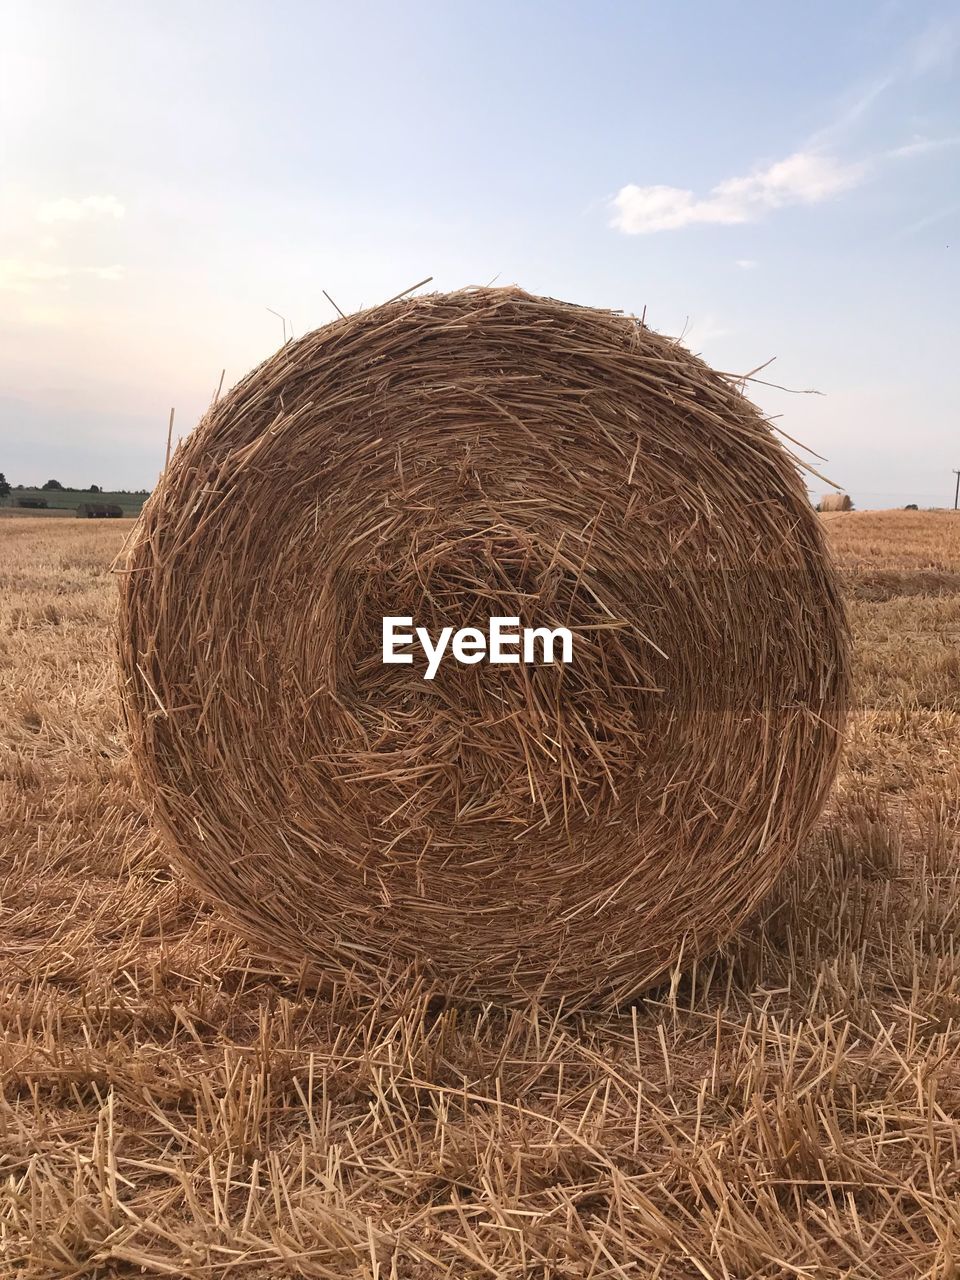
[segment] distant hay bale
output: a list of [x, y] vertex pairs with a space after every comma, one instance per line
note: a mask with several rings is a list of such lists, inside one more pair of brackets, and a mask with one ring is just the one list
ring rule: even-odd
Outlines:
[[[676, 962], [715, 948], [754, 910], [802, 844], [834, 778], [848, 694], [848, 649], [842, 601], [817, 520], [792, 459], [735, 384], [635, 320], [503, 288], [399, 300], [340, 320], [283, 347], [212, 408], [177, 453], [144, 510], [120, 584], [123, 697], [137, 775], [178, 864], [261, 951], [315, 975], [370, 987], [418, 971], [446, 992], [521, 1001], [533, 995], [612, 1005], [645, 990]], [[574, 631], [570, 665], [441, 664], [434, 681], [423, 680], [423, 663], [383, 665], [380, 634], [384, 615], [408, 616], [435, 637], [442, 626], [484, 625], [492, 614]]]
[[853, 504], [848, 494], [839, 492], [835, 492], [827, 494], [822, 497], [818, 506], [818, 510], [822, 512], [828, 512], [849, 511], [853, 509]]

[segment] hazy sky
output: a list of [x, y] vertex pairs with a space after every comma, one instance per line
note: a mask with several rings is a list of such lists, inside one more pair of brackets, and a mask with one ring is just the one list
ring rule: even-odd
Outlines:
[[194, 425], [226, 368], [227, 386], [280, 344], [282, 312], [298, 335], [334, 317], [323, 288], [346, 310], [383, 300], [429, 274], [437, 287], [513, 281], [534, 292], [640, 313], [726, 371], [745, 372], [776, 356], [763, 378], [824, 395], [789, 395], [758, 386], [754, 396], [788, 431], [828, 459], [821, 467], [862, 505], [952, 502], [952, 467], [960, 467], [958, 270], [960, 203], [960, 12], [957, 5], [919, 2], [556, 2], [213, 3], [5, 0], [0, 10], [0, 469], [13, 482], [151, 487], [162, 464], [170, 405], [183, 432]]

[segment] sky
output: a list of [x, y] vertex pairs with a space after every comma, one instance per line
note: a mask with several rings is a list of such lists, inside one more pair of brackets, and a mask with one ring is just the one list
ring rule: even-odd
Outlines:
[[803, 454], [860, 506], [953, 505], [954, 468], [960, 468], [960, 279], [960, 9], [955, 2], [800, 2], [447, 0], [184, 3], [180, 0], [5, 0], [0, 9], [0, 468], [11, 482], [149, 489], [163, 466], [169, 410], [176, 408], [175, 436], [192, 429], [223, 377], [228, 387], [282, 343], [285, 322], [297, 336], [336, 317], [324, 289], [344, 312], [385, 300], [429, 275], [435, 288], [514, 282], [532, 292], [640, 314], [726, 372], [742, 374], [768, 364], [750, 393], [778, 425], [823, 460]]

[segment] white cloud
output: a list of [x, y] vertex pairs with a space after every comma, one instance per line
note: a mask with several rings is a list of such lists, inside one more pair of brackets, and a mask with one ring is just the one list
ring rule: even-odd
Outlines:
[[898, 240], [911, 235], [943, 221], [960, 213], [960, 203], [954, 203], [939, 209], [923, 217], [904, 228], [894, 238]]
[[119, 281], [123, 279], [124, 275], [124, 269], [122, 265], [118, 264], [111, 264], [111, 265], [99, 267], [86, 267], [78, 269], [80, 273], [86, 274], [103, 281]]
[[805, 145], [809, 148], [828, 147], [834, 145], [866, 117], [880, 99], [905, 82], [922, 78], [949, 66], [960, 48], [960, 19], [929, 22], [906, 47], [904, 55], [897, 65], [857, 89], [836, 118], [812, 136]]
[[49, 263], [36, 262], [16, 258], [0, 260], [0, 288], [15, 291], [27, 291], [36, 285], [66, 278], [71, 274], [70, 268]]
[[960, 135], [947, 136], [938, 138], [931, 138], [918, 135], [910, 142], [887, 151], [884, 156], [894, 159], [907, 158], [951, 148], [960, 145]]
[[752, 259], [743, 258], [735, 260], [735, 265], [742, 270], [752, 270], [756, 268], [758, 264], [756, 260]]
[[678, 340], [691, 350], [695, 349], [693, 344], [710, 343], [730, 335], [734, 332], [712, 315], [708, 314], [700, 319], [688, 322], [683, 333]]
[[812, 151], [799, 151], [747, 176], [727, 179], [713, 187], [707, 195], [699, 197], [691, 190], [663, 185], [643, 187], [632, 184], [623, 187], [613, 200], [614, 211], [613, 226], [628, 234], [645, 234], [697, 224], [734, 224], [755, 221], [769, 211], [790, 205], [818, 203], [857, 185], [865, 175], [866, 166], [858, 163], [845, 164], [830, 156]]
[[960, 145], [960, 135], [931, 138], [918, 135], [907, 143], [857, 162], [843, 162], [832, 154], [851, 130], [871, 112], [877, 101], [899, 84], [945, 69], [954, 61], [960, 51], [960, 17], [929, 23], [909, 44], [899, 65], [864, 85], [830, 124], [810, 136], [800, 149], [789, 156], [747, 176], [727, 179], [702, 196], [689, 189], [662, 185], [640, 186], [631, 183], [621, 188], [612, 201], [614, 227], [628, 234], [645, 234], [700, 224], [726, 225], [756, 221], [770, 211], [791, 205], [820, 203], [860, 184], [879, 162], [914, 157]]
[[125, 215], [125, 207], [115, 195], [91, 195], [79, 198], [64, 197], [42, 203], [37, 212], [38, 221], [49, 224], [61, 222], [76, 222], [90, 218], [109, 218], [120, 219]]
[[72, 266], [19, 258], [0, 259], [0, 290], [21, 293], [31, 293], [44, 284], [66, 281], [73, 277], [85, 277], [105, 281], [117, 281], [123, 278], [123, 267], [117, 264], [105, 266]]
[[876, 103], [899, 81], [899, 73], [891, 73], [876, 79], [860, 88], [851, 96], [846, 99], [846, 104], [832, 121], [812, 135], [805, 144], [805, 149], [812, 150], [828, 149], [850, 134], [861, 121], [868, 116]]

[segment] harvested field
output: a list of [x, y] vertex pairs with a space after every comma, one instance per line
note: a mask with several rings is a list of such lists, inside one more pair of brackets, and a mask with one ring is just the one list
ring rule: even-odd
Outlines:
[[134, 791], [118, 716], [111, 643], [117, 585], [108, 570], [131, 523], [6, 518], [0, 527], [0, 1243], [0, 1274], [33, 1277], [153, 1275], [447, 1278], [777, 1277], [948, 1277], [958, 1274], [960, 1219], [960, 518], [950, 513], [848, 513], [823, 518], [844, 570], [855, 632], [856, 702], [837, 794], [799, 862], [735, 941], [618, 1015], [443, 1003], [430, 990], [384, 989], [375, 1001], [341, 988], [325, 998], [256, 957], [167, 869]]

